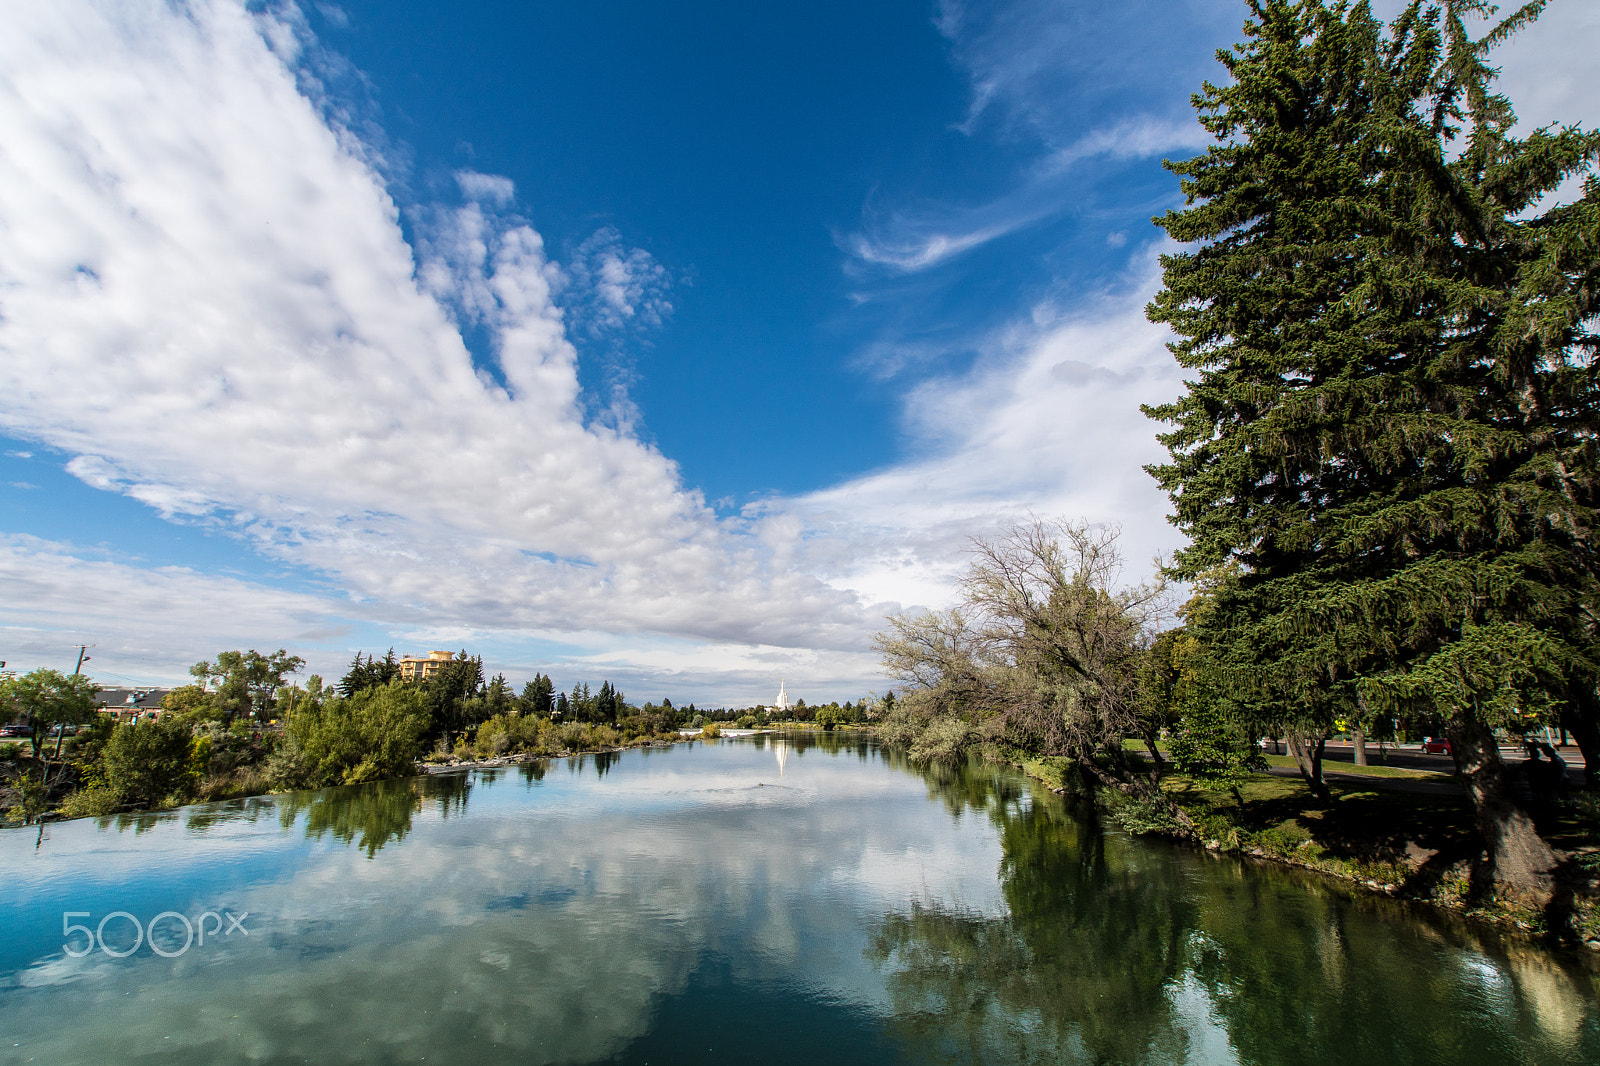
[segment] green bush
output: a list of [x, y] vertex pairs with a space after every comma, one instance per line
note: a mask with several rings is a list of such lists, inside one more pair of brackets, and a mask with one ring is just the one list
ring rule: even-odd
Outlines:
[[78, 790], [66, 797], [59, 807], [59, 812], [63, 817], [71, 818], [103, 816], [115, 813], [123, 804], [122, 798], [116, 790], [105, 784], [96, 784]]
[[319, 704], [310, 700], [291, 714], [286, 731], [291, 749], [276, 764], [274, 777], [280, 786], [318, 787], [336, 784], [350, 784], [413, 774], [430, 718], [420, 689], [397, 682], [370, 688], [345, 698], [331, 698]]
[[961, 718], [945, 717], [932, 720], [912, 741], [908, 754], [910, 761], [916, 764], [942, 763], [948, 765], [954, 765], [966, 759], [968, 749], [977, 742], [978, 736], [971, 724]]
[[157, 806], [185, 799], [198, 776], [192, 763], [196, 745], [189, 724], [176, 719], [164, 717], [120, 724], [113, 729], [105, 743], [100, 763], [103, 784], [117, 794], [124, 803], [139, 806]]
[[1131, 835], [1171, 835], [1179, 833], [1182, 828], [1174, 813], [1172, 803], [1163, 797], [1152, 795], [1131, 796], [1115, 803], [1110, 812], [1111, 820]]
[[1252, 773], [1267, 770], [1267, 763], [1261, 753], [1223, 713], [1214, 703], [1203, 702], [1190, 708], [1177, 724], [1169, 743], [1169, 755], [1177, 771], [1191, 778], [1205, 788], [1232, 791], [1238, 799], [1238, 786], [1248, 780]]

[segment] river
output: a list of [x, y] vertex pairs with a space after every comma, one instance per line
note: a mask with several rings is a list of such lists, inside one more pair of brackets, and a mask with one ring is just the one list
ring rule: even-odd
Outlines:
[[164, 813], [0, 832], [0, 1063], [894, 1063], [1600, 1063], [1600, 980], [1578, 962], [1296, 874], [1103, 831], [1018, 775], [989, 765], [921, 772], [865, 739], [843, 736], [727, 740], [200, 806]]

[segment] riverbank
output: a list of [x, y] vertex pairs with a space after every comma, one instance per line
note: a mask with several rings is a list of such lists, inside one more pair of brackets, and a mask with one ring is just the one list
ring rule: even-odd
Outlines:
[[434, 774], [466, 770], [499, 768], [532, 762], [589, 755], [614, 755], [628, 750], [651, 747], [669, 748], [681, 743], [703, 738], [703, 733], [697, 731], [691, 735], [680, 735], [674, 738], [655, 737], [639, 739], [612, 747], [596, 749], [587, 748], [568, 751], [526, 752], [476, 759], [465, 759], [449, 756], [433, 761], [426, 760], [418, 764], [419, 773]]
[[[1482, 878], [1482, 848], [1463, 791], [1443, 775], [1378, 767], [1326, 775], [1332, 799], [1320, 802], [1296, 775], [1277, 766], [1242, 783], [1238, 794], [1206, 790], [1175, 771], [1163, 774], [1162, 792], [1181, 810], [1188, 824], [1114, 793], [1101, 792], [1099, 805], [1106, 818], [1133, 834], [1161, 836], [1211, 852], [1306, 870], [1336, 880], [1350, 889], [1437, 908], [1556, 944], [1600, 951], [1600, 799], [1581, 792], [1531, 810], [1537, 825], [1561, 858], [1552, 899], [1538, 904], [1504, 895]], [[1064, 761], [993, 748], [985, 756], [1018, 769], [1051, 790], [1063, 794], [1075, 791]]]

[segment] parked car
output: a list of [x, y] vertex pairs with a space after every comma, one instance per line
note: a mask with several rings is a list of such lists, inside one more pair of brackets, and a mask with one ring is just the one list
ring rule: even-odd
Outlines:
[[1451, 742], [1446, 738], [1438, 738], [1430, 737], [1423, 740], [1422, 751], [1429, 754], [1452, 754]]
[[22, 725], [8, 725], [0, 728], [0, 737], [25, 737], [31, 734], [29, 727]]

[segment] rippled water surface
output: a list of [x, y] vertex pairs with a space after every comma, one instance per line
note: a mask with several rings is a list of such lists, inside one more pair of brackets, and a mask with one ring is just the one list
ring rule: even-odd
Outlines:
[[1100, 832], [1005, 770], [918, 772], [860, 739], [755, 738], [203, 806], [157, 816], [0, 831], [0, 1063], [750, 1062], [1353, 1063], [1600, 1063], [1600, 986], [1588, 971], [1541, 951], [1476, 939], [1381, 900], [1357, 900], [1303, 877]]

